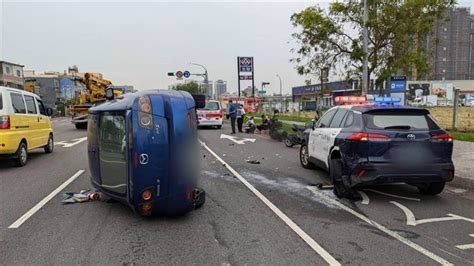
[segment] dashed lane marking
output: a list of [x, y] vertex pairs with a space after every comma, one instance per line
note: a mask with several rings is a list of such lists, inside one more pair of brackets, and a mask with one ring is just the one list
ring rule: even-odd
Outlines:
[[271, 210], [284, 222], [299, 236], [317, 253], [330, 265], [341, 265], [335, 258], [320, 245], [304, 231], [284, 213], [279, 209], [269, 200], [260, 192], [243, 177], [227, 163], [223, 160], [203, 142], [200, 141], [202, 146], [210, 153], [221, 163], [236, 177], [253, 193]]
[[11, 229], [15, 229], [18, 228], [27, 220], [38, 211], [55, 196], [67, 186], [76, 179], [82, 174], [84, 173], [84, 170], [79, 170], [72, 176], [43, 199], [37, 204], [17, 220], [7, 228]]
[[315, 194], [321, 197], [326, 197], [328, 201], [329, 201], [347, 212], [353, 215], [371, 225], [381, 231], [403, 243], [420, 253], [437, 262], [442, 265], [453, 265], [453, 264], [437, 255], [433, 253], [413, 242], [403, 237], [397, 233], [387, 228], [365, 216], [359, 213], [347, 206], [338, 201], [328, 197], [323, 194], [318, 192], [316, 187], [311, 186], [307, 186], [307, 189], [311, 191]]

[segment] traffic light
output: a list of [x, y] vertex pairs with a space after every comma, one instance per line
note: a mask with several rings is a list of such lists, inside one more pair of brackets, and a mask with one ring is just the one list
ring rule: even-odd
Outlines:
[[170, 76], [175, 76], [175, 73], [173, 72], [168, 72], [167, 75]]

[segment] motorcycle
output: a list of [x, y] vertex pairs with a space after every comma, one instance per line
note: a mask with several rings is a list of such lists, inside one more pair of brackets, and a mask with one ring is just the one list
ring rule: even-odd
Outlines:
[[305, 124], [305, 126], [301, 126], [296, 124], [293, 124], [291, 128], [295, 133], [293, 134], [288, 134], [285, 139], [284, 142], [286, 146], [291, 148], [295, 145], [301, 145], [304, 141], [305, 138], [304, 135], [305, 130], [314, 126], [315, 120], [313, 119], [312, 121]]

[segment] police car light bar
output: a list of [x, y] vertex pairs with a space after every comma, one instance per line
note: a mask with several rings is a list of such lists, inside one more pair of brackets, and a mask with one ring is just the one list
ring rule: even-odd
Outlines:
[[375, 103], [384, 104], [392, 104], [399, 103], [401, 102], [401, 98], [399, 97], [375, 97], [374, 100]]
[[335, 103], [340, 105], [347, 104], [356, 104], [365, 103], [367, 102], [365, 97], [351, 96], [336, 96], [335, 99]]

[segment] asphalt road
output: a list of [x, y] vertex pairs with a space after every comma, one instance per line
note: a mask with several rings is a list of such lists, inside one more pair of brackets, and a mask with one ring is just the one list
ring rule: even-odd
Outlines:
[[[317, 190], [314, 183], [329, 183], [326, 173], [318, 170], [306, 170], [301, 167], [298, 160], [298, 147], [289, 148], [262, 135], [237, 134], [233, 140], [221, 135], [231, 132], [226, 124], [222, 130], [208, 129], [200, 130], [199, 135], [203, 143], [200, 158], [202, 169], [199, 183], [207, 192], [207, 203], [200, 209], [179, 218], [141, 218], [119, 203], [92, 202], [62, 206], [60, 192], [17, 228], [7, 228], [81, 169], [86, 171], [61, 191], [77, 191], [91, 188], [87, 163], [85, 131], [76, 130], [65, 118], [53, 122], [57, 144], [52, 154], [45, 154], [41, 151], [32, 153], [27, 167], [17, 168], [5, 161], [0, 161], [0, 265], [32, 265], [96, 264], [105, 265], [130, 264], [202, 264], [211, 265], [234, 264], [321, 265], [332, 261], [344, 264], [422, 264], [450, 263], [461, 265], [474, 264], [474, 239], [474, 192], [460, 188], [448, 187], [441, 195], [434, 197], [420, 196], [414, 188], [404, 185], [370, 187], [363, 191], [364, 201], [352, 202], [336, 199], [330, 190]], [[261, 164], [250, 164], [245, 160], [257, 160]]]

